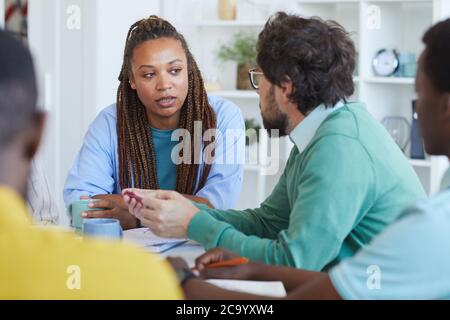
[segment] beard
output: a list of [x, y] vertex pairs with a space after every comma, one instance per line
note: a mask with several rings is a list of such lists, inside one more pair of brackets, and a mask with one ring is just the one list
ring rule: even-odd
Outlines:
[[[261, 114], [263, 121], [264, 128], [267, 130], [269, 137], [272, 137], [272, 133], [273, 133], [278, 132], [278, 137], [287, 136], [288, 119], [287, 115], [281, 112], [275, 100], [275, 95], [274, 86], [272, 85], [269, 91], [268, 99], [268, 109], [265, 115], [261, 112]], [[262, 110], [261, 105], [260, 106], [260, 110]], [[274, 132], [272, 130], [277, 130]]]

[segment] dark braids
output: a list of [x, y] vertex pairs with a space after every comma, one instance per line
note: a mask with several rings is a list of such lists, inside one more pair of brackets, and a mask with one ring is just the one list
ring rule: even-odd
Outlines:
[[[147, 189], [158, 189], [155, 152], [150, 129], [147, 119], [145, 107], [139, 99], [136, 91], [132, 89], [129, 80], [131, 72], [131, 61], [134, 49], [144, 41], [162, 38], [170, 38], [179, 40], [187, 56], [188, 68], [188, 93], [181, 110], [178, 128], [189, 130], [191, 137], [190, 146], [191, 156], [190, 163], [183, 163], [177, 165], [176, 182], [176, 191], [186, 194], [193, 194], [204, 186], [211, 169], [211, 158], [214, 154], [206, 155], [206, 159], [197, 189], [195, 187], [199, 169], [199, 165], [193, 162], [194, 153], [199, 151], [194, 148], [194, 121], [202, 121], [202, 132], [211, 129], [216, 129], [216, 116], [208, 101], [200, 71], [191, 53], [183, 36], [167, 21], [153, 15], [135, 23], [129, 29], [125, 46], [123, 63], [119, 78], [120, 83], [117, 94], [117, 124], [119, 167], [119, 180], [121, 188], [136, 187]], [[215, 141], [203, 142], [205, 148]], [[182, 150], [179, 157], [183, 157]]]

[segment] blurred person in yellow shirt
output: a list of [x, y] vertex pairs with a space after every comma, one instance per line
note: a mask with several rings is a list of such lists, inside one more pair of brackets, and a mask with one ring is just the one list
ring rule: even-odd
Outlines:
[[128, 245], [117, 243], [78, 239], [71, 233], [32, 227], [25, 201], [31, 161], [39, 145], [46, 116], [36, 108], [37, 92], [32, 58], [28, 50], [16, 39], [5, 31], [0, 30], [0, 127], [0, 299], [181, 299], [182, 295], [175, 273], [166, 261]]

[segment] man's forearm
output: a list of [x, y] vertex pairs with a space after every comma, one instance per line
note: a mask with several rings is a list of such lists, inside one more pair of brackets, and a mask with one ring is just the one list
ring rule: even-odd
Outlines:
[[[289, 295], [282, 299], [293, 300], [339, 300], [341, 298], [334, 287], [329, 277], [326, 273], [314, 273], [313, 278], [306, 274], [298, 274], [303, 280], [296, 288], [294, 283], [287, 283], [283, 282]], [[187, 282], [183, 288], [186, 298], [192, 300], [210, 299], [213, 300], [255, 300], [278, 299], [271, 297], [244, 293], [226, 290], [218, 287], [199, 279], [192, 279]], [[272, 274], [271, 276], [271, 280], [281, 280], [280, 278]], [[294, 277], [290, 280], [294, 280], [297, 272], [292, 272], [290, 275]], [[288, 277], [284, 277], [283, 280], [288, 281]], [[287, 270], [277, 270], [277, 272], [281, 271], [285, 272]], [[290, 291], [287, 287], [291, 288]]]
[[261, 263], [254, 263], [254, 266], [252, 266], [251, 280], [268, 281], [281, 281], [285, 287], [288, 292], [299, 287], [304, 285], [308, 282], [320, 277], [324, 273], [318, 272], [310, 271], [281, 266], [277, 266]]
[[207, 282], [203, 280], [196, 279], [192, 279], [185, 284], [183, 288], [186, 299], [193, 300], [202, 300], [206, 299], [215, 300], [259, 300], [270, 299], [270, 297], [231, 291], [220, 288]]
[[330, 278], [327, 273], [317, 273], [311, 280], [296, 288], [290, 291], [286, 299], [293, 300], [342, 300], [342, 298], [337, 291], [332, 283]]
[[208, 199], [200, 197], [189, 195], [183, 194], [184, 197], [192, 201], [199, 203], [204, 204], [213, 209], [214, 209], [214, 207], [210, 202]]

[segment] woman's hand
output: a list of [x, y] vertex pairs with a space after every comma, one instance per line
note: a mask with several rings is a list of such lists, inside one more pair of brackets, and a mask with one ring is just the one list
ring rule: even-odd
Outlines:
[[195, 262], [196, 268], [199, 272], [200, 276], [204, 278], [234, 279], [246, 280], [251, 279], [254, 273], [256, 266], [256, 264], [250, 261], [245, 264], [235, 266], [231, 267], [211, 268], [206, 267], [208, 264], [220, 262], [232, 259], [241, 258], [240, 256], [230, 251], [220, 248], [215, 248], [208, 251], [202, 255], [197, 258]]
[[98, 195], [91, 198], [94, 199], [99, 199], [98, 201], [94, 201], [89, 204], [89, 208], [101, 208], [104, 210], [89, 210], [84, 212], [83, 215], [84, 218], [114, 218], [119, 220], [121, 225], [124, 230], [138, 227], [138, 220], [132, 215], [128, 212], [128, 207], [123, 200], [123, 197], [120, 195]]
[[159, 190], [125, 189], [122, 192], [124, 200], [128, 207], [130, 213], [140, 220], [142, 224], [150, 229], [155, 234], [162, 237], [181, 238], [186, 238], [188, 235], [188, 227], [191, 220], [200, 210], [190, 201], [177, 192], [173, 191]]

